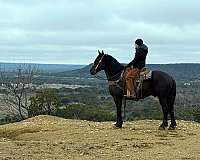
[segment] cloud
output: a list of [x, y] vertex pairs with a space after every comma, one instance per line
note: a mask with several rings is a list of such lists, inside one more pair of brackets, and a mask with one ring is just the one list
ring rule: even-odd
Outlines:
[[149, 47], [150, 51], [147, 62], [150, 63], [200, 62], [199, 54], [200, 32], [200, 2], [196, 0], [191, 2], [178, 0], [171, 2], [164, 0], [161, 1], [157, 0], [146, 1], [142, 0], [133, 1], [129, 0], [112, 0], [108, 1], [104, 0], [77, 0], [73, 1], [67, 0], [61, 0], [57, 1], [51, 0], [46, 0], [42, 1], [38, 0], [5, 0], [7, 1], [0, 0], [0, 61], [30, 61], [44, 63], [75, 63], [84, 64], [89, 63], [95, 58], [97, 49], [104, 49], [122, 62], [127, 62], [131, 60], [134, 54], [132, 44], [135, 39], [139, 37], [143, 38]]

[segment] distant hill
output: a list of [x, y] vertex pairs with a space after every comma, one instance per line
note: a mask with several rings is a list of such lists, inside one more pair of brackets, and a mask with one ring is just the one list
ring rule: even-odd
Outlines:
[[57, 76], [72, 77], [70, 76], [75, 77], [91, 77], [90, 72], [89, 73], [91, 66], [92, 68], [92, 64], [89, 64], [89, 65], [82, 67], [82, 68], [69, 71], [67, 71], [56, 73], [54, 74]]
[[[82, 68], [69, 71], [66, 71], [58, 73], [54, 73], [55, 76], [66, 77], [81, 77], [88, 78], [95, 77], [90, 74], [90, 70], [93, 64], [88, 64], [90, 65], [85, 66]], [[105, 77], [105, 75], [103, 71], [102, 70], [100, 73], [97, 74]]]
[[153, 70], [160, 70], [168, 73], [174, 77], [176, 78], [174, 79], [183, 80], [189, 80], [187, 81], [194, 80], [200, 80], [200, 64], [186, 63], [184, 63], [180, 64], [150, 64], [146, 66]]
[[[200, 64], [190, 64], [185, 63], [181, 64], [147, 64], [147, 67], [151, 69], [152, 70], [158, 70], [166, 72], [174, 77], [179, 80], [196, 80], [194, 79], [200, 80]], [[71, 77], [71, 76], [78, 77], [91, 77], [90, 73], [89, 71], [92, 65], [92, 64], [85, 66], [82, 68], [70, 71], [66, 71], [57, 73], [55, 73], [56, 76]]]
[[[187, 82], [191, 81], [195, 81], [200, 83], [200, 64], [187, 63], [184, 63], [180, 64], [147, 64], [147, 67], [151, 69], [152, 70], [158, 70], [166, 72], [174, 77], [176, 80], [181, 81]], [[31, 64], [35, 66], [39, 69], [40, 73], [43, 73], [44, 75], [60, 77], [74, 77], [87, 78], [91, 78], [95, 76], [90, 75], [90, 69], [92, 65], [93, 64], [85, 65], [81, 65], [61, 64]], [[21, 66], [25, 65], [29, 65], [29, 64], [17, 63], [0, 63], [0, 68], [1, 70], [5, 70], [9, 72], [14, 71], [21, 65]], [[103, 71], [100, 73], [97, 74], [104, 77], [105, 77], [105, 75]]]
[[[180, 64], [147, 64], [147, 67], [151, 69], [152, 70], [160, 70], [168, 73], [174, 77], [178, 80], [185, 80], [189, 81], [200, 80], [200, 64], [184, 63]], [[62, 77], [86, 77], [84, 78], [92, 77], [89, 72], [92, 65], [93, 64], [85, 65], [81, 65], [61, 64], [30, 64], [34, 66], [35, 66], [43, 73], [49, 73], [55, 76]], [[0, 68], [1, 70], [5, 70], [9, 72], [14, 71], [21, 65], [21, 66], [26, 65], [30, 65], [27, 63], [28, 64], [20, 63], [0, 63]], [[99, 73], [104, 76], [105, 76], [103, 72]]]
[[30, 64], [37, 67], [40, 71], [44, 72], [53, 73], [67, 71], [78, 69], [84, 67], [84, 65], [80, 65], [64, 64], [42, 64], [26, 63], [0, 63], [0, 69], [3, 70], [4, 70], [8, 72], [16, 71], [17, 68], [19, 68], [19, 66], [24, 66], [25, 64], [25, 66]]

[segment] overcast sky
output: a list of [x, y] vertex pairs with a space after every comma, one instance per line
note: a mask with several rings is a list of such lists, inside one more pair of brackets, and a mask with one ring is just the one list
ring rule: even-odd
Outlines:
[[20, 62], [45, 63], [68, 64], [87, 64], [92, 63], [97, 54], [97, 49], [104, 49], [106, 53], [111, 55], [121, 62], [127, 63], [133, 58], [134, 54], [133, 42], [138, 38], [142, 38], [149, 48], [149, 52], [146, 63], [200, 63], [200, 0], [176, 0], [172, 1], [166, 0], [0, 0], [0, 62]]

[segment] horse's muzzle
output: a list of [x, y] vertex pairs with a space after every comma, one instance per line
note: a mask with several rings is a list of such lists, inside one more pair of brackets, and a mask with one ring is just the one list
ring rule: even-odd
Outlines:
[[91, 67], [90, 72], [91, 75], [95, 75], [96, 73], [96, 71], [93, 67], [92, 69]]

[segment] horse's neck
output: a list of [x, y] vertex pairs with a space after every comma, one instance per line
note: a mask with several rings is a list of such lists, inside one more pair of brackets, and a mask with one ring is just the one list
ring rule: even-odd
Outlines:
[[113, 80], [118, 80], [120, 77], [122, 71], [124, 67], [116, 60], [112, 57], [110, 57], [112, 56], [108, 57], [108, 60], [107, 65], [105, 70], [105, 74], [106, 74], [108, 80], [112, 81]]

